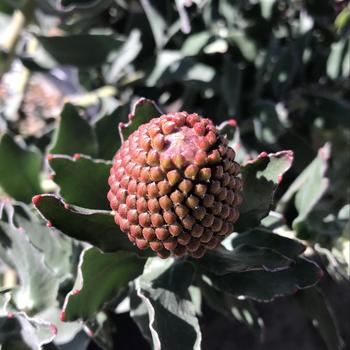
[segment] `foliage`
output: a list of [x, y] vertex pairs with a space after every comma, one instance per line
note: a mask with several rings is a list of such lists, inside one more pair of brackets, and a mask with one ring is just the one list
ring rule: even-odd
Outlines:
[[[317, 327], [329, 350], [344, 348], [343, 334], [320, 283], [324, 269], [333, 285], [348, 289], [350, 216], [349, 199], [350, 159], [345, 151], [350, 139], [350, 88], [348, 78], [350, 71], [350, 7], [345, 2], [317, 1], [231, 1], [195, 0], [191, 1], [109, 0], [80, 1], [76, 0], [3, 1], [0, 8], [0, 273], [3, 283], [0, 293], [0, 344], [7, 349], [86, 349], [93, 343], [96, 348], [113, 349], [119, 346], [114, 320], [120, 309], [127, 310], [146, 340], [156, 349], [200, 349], [204, 341], [201, 332], [206, 306], [212, 307], [229, 320], [238, 320], [262, 337], [265, 331], [258, 304], [286, 296], [296, 300], [305, 314]], [[141, 124], [162, 113], [179, 110], [194, 112], [213, 119], [234, 149], [241, 164], [244, 184], [240, 219], [222, 245], [199, 260], [189, 258], [164, 260], [136, 249], [114, 223], [106, 197], [108, 189], [107, 179], [113, 155], [126, 137]], [[17, 8], [25, 15], [19, 22]]]

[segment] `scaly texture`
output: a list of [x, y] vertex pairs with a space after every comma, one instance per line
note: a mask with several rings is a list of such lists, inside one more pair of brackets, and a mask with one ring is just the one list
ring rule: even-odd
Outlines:
[[164, 259], [171, 255], [182, 256], [186, 253], [197, 258], [203, 257], [206, 249], [215, 249], [223, 238], [233, 231], [233, 224], [239, 217], [238, 207], [242, 199], [239, 193], [243, 184], [238, 176], [240, 167], [234, 160], [235, 154], [232, 148], [228, 147], [226, 138], [219, 135], [211, 120], [203, 118], [195, 114], [181, 112], [152, 119], [149, 123], [141, 125], [123, 144], [115, 156], [109, 179], [110, 190], [107, 197], [115, 214], [115, 221], [128, 236], [129, 240], [137, 245], [139, 249], [150, 248]]

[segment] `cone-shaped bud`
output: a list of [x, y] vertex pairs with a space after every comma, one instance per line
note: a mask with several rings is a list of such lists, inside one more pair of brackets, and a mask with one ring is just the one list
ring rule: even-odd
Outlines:
[[[129, 136], [115, 156], [108, 181], [110, 188], [107, 197], [113, 210], [114, 220], [130, 241], [140, 249], [151, 249], [161, 258], [172, 256], [180, 257], [188, 254], [196, 258], [202, 257], [207, 249], [215, 249], [224, 237], [232, 232], [239, 215], [238, 207], [243, 199], [239, 193], [242, 187], [242, 180], [238, 177], [240, 166], [234, 161], [235, 153], [228, 145], [226, 138], [220, 135], [212, 122], [195, 114], [179, 113], [163, 115], [141, 126]], [[32, 201], [38, 202], [40, 197]]]

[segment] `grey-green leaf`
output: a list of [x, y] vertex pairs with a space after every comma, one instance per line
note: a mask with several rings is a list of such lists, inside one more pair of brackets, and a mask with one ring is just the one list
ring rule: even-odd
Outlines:
[[32, 244], [29, 238], [26, 234], [23, 228], [15, 226], [13, 217], [14, 213], [14, 208], [9, 204], [4, 204], [3, 209], [6, 213], [7, 220], [6, 222], [3, 214], [0, 209], [0, 220], [2, 214], [3, 218], [0, 222], [0, 241], [6, 249], [2, 251], [6, 253], [5, 259], [10, 262], [15, 269], [18, 275], [20, 283], [19, 288], [15, 291], [14, 298], [16, 304], [19, 309], [36, 310], [40, 310], [52, 305], [55, 302], [58, 289], [58, 280], [54, 270], [47, 266], [44, 260], [44, 254]]

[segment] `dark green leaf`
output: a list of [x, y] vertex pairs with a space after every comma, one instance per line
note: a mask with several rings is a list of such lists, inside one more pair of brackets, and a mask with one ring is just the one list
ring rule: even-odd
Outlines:
[[99, 66], [106, 62], [109, 55], [115, 50], [119, 49], [123, 42], [114, 35], [90, 34], [74, 34], [76, 35], [62, 36], [38, 36], [37, 38], [44, 48], [59, 64], [66, 65], [73, 65], [82, 68], [87, 68], [93, 66]]
[[273, 199], [274, 193], [283, 175], [291, 166], [293, 159], [293, 151], [282, 151], [277, 153], [266, 155], [265, 154], [250, 162], [241, 167], [243, 183], [243, 202], [240, 208], [240, 217], [235, 226], [236, 231], [241, 232], [259, 225], [261, 219], [267, 215], [273, 204]]
[[242, 72], [238, 65], [231, 61], [226, 57], [224, 61], [222, 80], [221, 89], [222, 87], [222, 93], [227, 105], [228, 105], [229, 114], [236, 115], [238, 111], [240, 95], [241, 94]]
[[350, 104], [347, 100], [338, 98], [328, 94], [327, 95], [319, 93], [305, 93], [309, 108], [313, 111], [316, 117], [320, 117], [324, 119], [324, 123], [326, 128], [332, 128], [343, 125], [350, 128]]
[[200, 285], [203, 296], [206, 302], [215, 310], [219, 312], [226, 317], [231, 320], [236, 320], [244, 324], [248, 327], [255, 333], [260, 336], [260, 339], [263, 339], [264, 335], [264, 323], [253, 304], [250, 300], [241, 300], [228, 293], [215, 289], [205, 282], [201, 282]]
[[309, 288], [311, 289], [303, 290], [299, 291], [295, 296], [300, 305], [303, 310], [313, 323], [319, 331], [327, 346], [329, 350], [340, 350], [345, 348], [345, 345], [340, 335], [337, 323], [335, 317], [331, 308], [328, 304], [324, 296], [321, 291], [317, 288]]
[[1, 348], [5, 350], [38, 350], [44, 344], [51, 342], [54, 336], [49, 324], [42, 324], [42, 322], [27, 318], [25, 315], [20, 314], [16, 314], [12, 317], [0, 317], [0, 340]]
[[292, 83], [294, 79], [298, 69], [298, 57], [294, 47], [288, 47], [284, 48], [278, 57], [278, 59], [273, 69], [272, 75], [270, 80], [275, 96], [283, 96], [286, 92], [289, 87]]
[[81, 156], [77, 159], [68, 156], [54, 155], [50, 159], [50, 167], [55, 171], [54, 181], [60, 186], [60, 194], [68, 203], [88, 208], [95, 209], [109, 210], [110, 208], [107, 198], [107, 194], [109, 189], [108, 180], [111, 163], [99, 160], [94, 160], [86, 156]]
[[118, 125], [122, 120], [126, 120], [128, 114], [129, 106], [117, 106], [116, 110], [111, 113], [104, 116], [100, 119], [96, 121], [95, 125], [95, 129], [98, 145], [98, 158], [109, 160], [111, 160], [117, 151], [120, 147], [121, 143], [120, 136], [118, 132]]
[[111, 212], [105, 211], [91, 210], [65, 204], [63, 200], [54, 195], [41, 195], [35, 202], [37, 208], [44, 217], [56, 228], [68, 236], [75, 239], [88, 242], [96, 246], [105, 252], [115, 252], [120, 250], [134, 252], [139, 251], [134, 247], [125, 234], [121, 232], [115, 222]]
[[222, 275], [234, 272], [240, 272], [252, 270], [258, 270], [275, 271], [286, 268], [293, 262], [289, 259], [281, 255], [275, 251], [265, 247], [259, 247], [243, 244], [235, 247], [233, 251], [229, 251], [222, 246], [212, 251], [208, 251], [203, 258], [199, 260], [198, 265], [215, 274]]
[[75, 290], [67, 295], [64, 307], [64, 317], [66, 321], [70, 321], [78, 319], [86, 320], [92, 317], [109, 301], [120, 293], [123, 288], [127, 287], [128, 283], [142, 273], [144, 260], [140, 259], [134, 254], [128, 252], [122, 251], [114, 253], [104, 253], [96, 248], [89, 248], [82, 253], [80, 265], [80, 273], [82, 277], [82, 287], [79, 282], [75, 286]]
[[40, 175], [42, 163], [42, 155], [37, 151], [28, 149], [14, 141], [8, 134], [0, 135], [0, 185], [6, 192], [10, 196], [19, 201], [30, 202], [32, 196], [36, 193], [41, 192], [40, 179]]
[[232, 239], [231, 243], [234, 248], [239, 246], [243, 244], [264, 248], [268, 248], [274, 250], [279, 253], [291, 259], [296, 259], [299, 255], [303, 253], [306, 247], [302, 244], [299, 241], [284, 237], [262, 228], [257, 228], [238, 235]]
[[208, 273], [204, 275], [208, 276], [214, 287], [236, 296], [242, 296], [260, 301], [270, 301], [277, 297], [293, 294], [300, 289], [310, 287], [315, 285], [321, 277], [321, 269], [314, 263], [305, 259], [298, 258], [295, 263], [291, 264], [289, 268], [274, 272], [262, 271], [253, 271], [236, 273], [232, 273], [220, 276]]
[[65, 154], [71, 155], [80, 153], [92, 156], [97, 156], [97, 143], [95, 134], [92, 128], [88, 122], [80, 116], [76, 108], [70, 104], [66, 104], [61, 114], [61, 119], [58, 128], [57, 128], [54, 136], [53, 143], [50, 149], [50, 153]]
[[161, 288], [166, 289], [172, 292], [181, 297], [187, 296], [188, 289], [192, 282], [194, 275], [194, 270], [193, 265], [186, 261], [180, 261], [176, 261], [164, 272], [152, 281], [152, 288]]
[[144, 98], [140, 98], [134, 105], [132, 110], [131, 117], [132, 118], [125, 128], [121, 129], [125, 141], [129, 135], [133, 133], [141, 125], [148, 122], [153, 118], [157, 118], [162, 114], [154, 102]]

